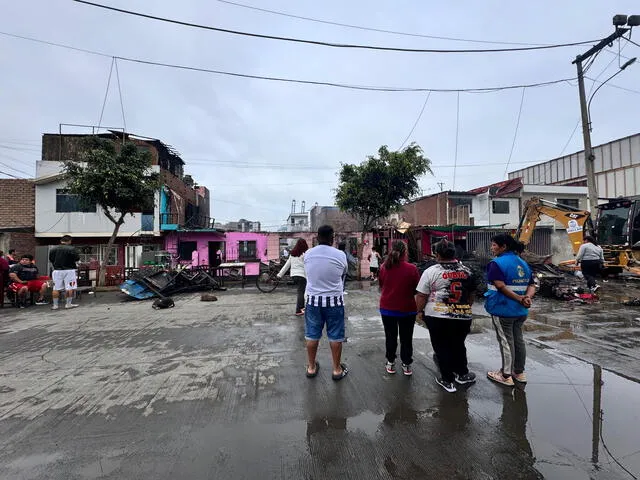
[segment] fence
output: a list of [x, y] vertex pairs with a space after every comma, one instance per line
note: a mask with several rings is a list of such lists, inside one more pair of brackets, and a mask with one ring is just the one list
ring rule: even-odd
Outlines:
[[[472, 230], [467, 233], [467, 251], [480, 258], [491, 258], [491, 253], [490, 249], [491, 245], [491, 238], [498, 233], [512, 233], [512, 230], [502, 229], [493, 229], [489, 230]], [[534, 231], [527, 249], [531, 252], [537, 255], [544, 256], [552, 254], [551, 243], [551, 238], [552, 230], [545, 228], [539, 228]]]

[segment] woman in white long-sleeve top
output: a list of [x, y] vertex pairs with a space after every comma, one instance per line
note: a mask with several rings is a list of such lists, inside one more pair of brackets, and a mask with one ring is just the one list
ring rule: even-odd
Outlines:
[[281, 278], [291, 269], [291, 276], [297, 286], [297, 298], [295, 315], [300, 316], [304, 315], [305, 296], [306, 284], [306, 277], [304, 263], [304, 254], [308, 249], [308, 245], [306, 241], [301, 238], [297, 242], [290, 254], [287, 261], [278, 274], [278, 277]]

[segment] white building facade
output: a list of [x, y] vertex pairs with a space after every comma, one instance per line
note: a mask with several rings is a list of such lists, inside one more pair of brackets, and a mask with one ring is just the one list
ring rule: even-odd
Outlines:
[[[35, 236], [41, 238], [51, 237], [56, 238], [69, 233], [77, 237], [98, 237], [109, 238], [113, 231], [115, 225], [108, 219], [99, 205], [83, 205], [75, 195], [69, 195], [65, 187], [65, 182], [61, 175], [63, 166], [62, 162], [46, 161], [40, 161], [36, 163], [35, 194]], [[159, 199], [155, 198], [154, 214], [145, 214], [139, 213], [134, 216], [127, 215], [118, 235], [120, 237], [133, 237], [143, 235], [160, 235], [159, 214]], [[156, 172], [160, 172], [157, 165], [150, 168]]]

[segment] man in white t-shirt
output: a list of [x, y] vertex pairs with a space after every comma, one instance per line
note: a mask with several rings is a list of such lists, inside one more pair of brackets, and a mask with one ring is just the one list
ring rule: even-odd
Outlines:
[[333, 364], [332, 379], [338, 381], [345, 377], [348, 372], [346, 365], [341, 363], [342, 344], [345, 338], [345, 325], [343, 291], [344, 280], [348, 267], [346, 257], [343, 252], [333, 247], [334, 231], [331, 226], [325, 225], [318, 229], [318, 245], [305, 253], [304, 263], [307, 280], [306, 293], [307, 298], [305, 312], [305, 336], [308, 360], [306, 376], [312, 378], [317, 375], [319, 367], [316, 357], [320, 338], [325, 325], [331, 351]]

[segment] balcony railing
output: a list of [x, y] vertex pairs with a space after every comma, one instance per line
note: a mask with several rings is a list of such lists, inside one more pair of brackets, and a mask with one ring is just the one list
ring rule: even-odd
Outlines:
[[176, 225], [180, 228], [195, 229], [214, 228], [215, 218], [202, 215], [194, 215], [185, 219], [184, 215], [182, 215], [175, 213], [160, 213], [160, 219], [161, 229], [167, 229], [162, 226]]

